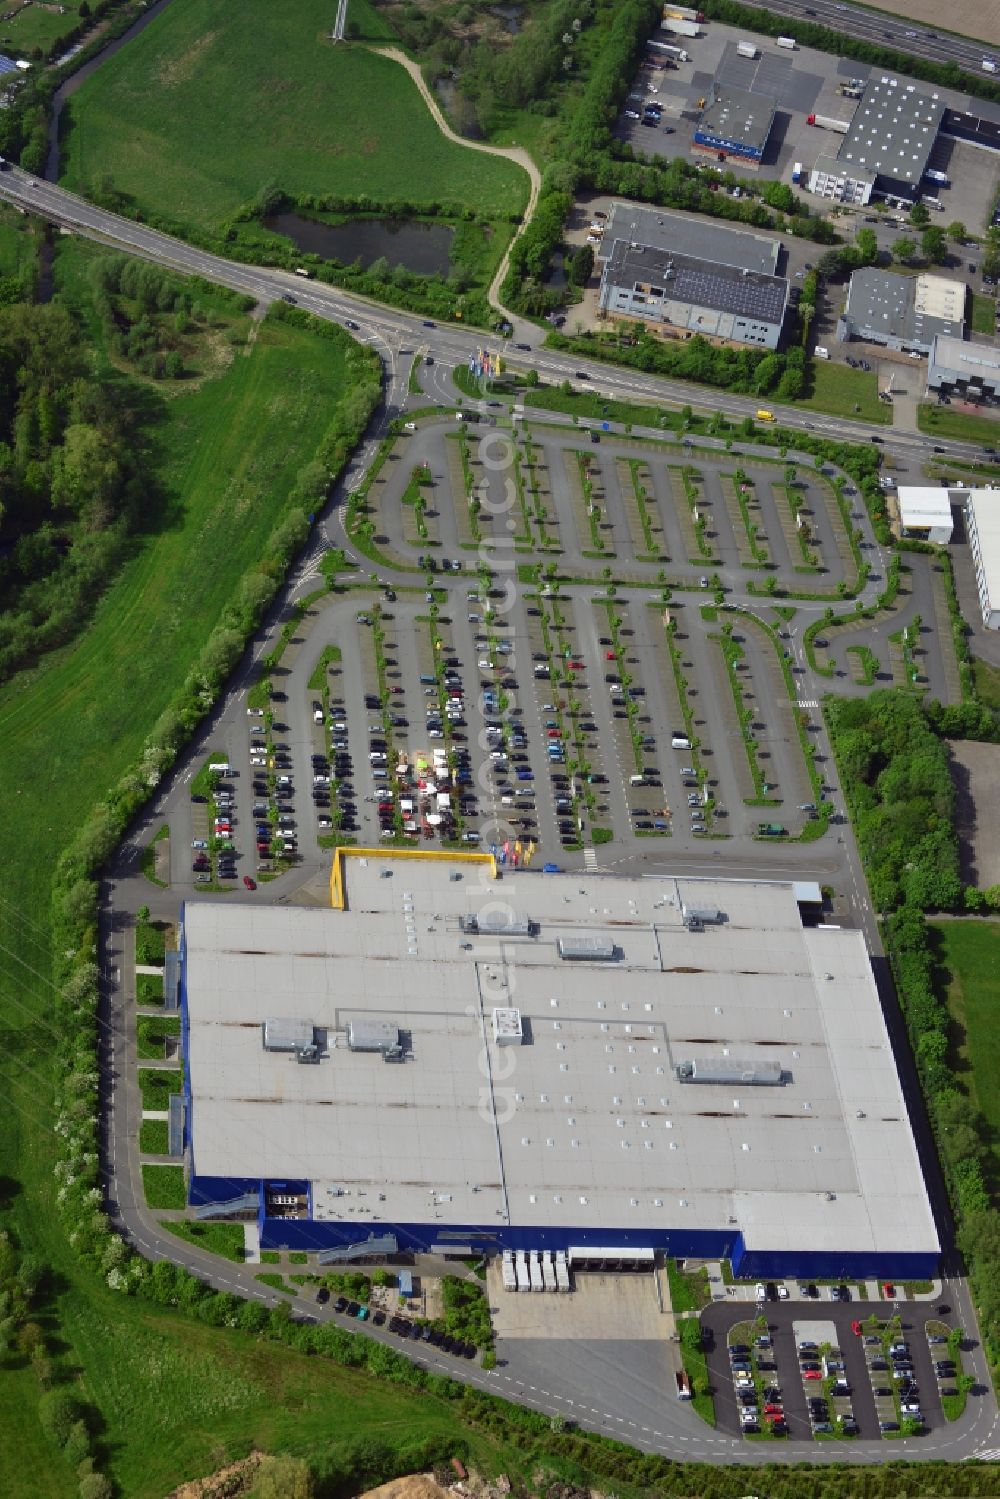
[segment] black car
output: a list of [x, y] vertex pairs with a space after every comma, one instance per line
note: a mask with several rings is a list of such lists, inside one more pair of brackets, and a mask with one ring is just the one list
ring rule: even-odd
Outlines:
[[398, 1335], [404, 1338], [408, 1338], [411, 1333], [411, 1324], [405, 1319], [398, 1319], [399, 1324], [396, 1329]]
[[341, 1295], [336, 1298], [333, 1307], [334, 1312], [339, 1313], [344, 1313], [346, 1310], [348, 1305], [347, 1298]]
[[346, 1307], [346, 1312], [349, 1317], [357, 1317], [360, 1310], [360, 1304], [355, 1301], [349, 1301]]
[[328, 1288], [324, 1286], [321, 1286], [316, 1293], [316, 1298], [317, 1303], [324, 1304], [330, 1300], [330, 1292]]
[[376, 1326], [382, 1327], [386, 1321], [386, 1314], [380, 1310], [375, 1310], [370, 1315], [370, 1321]]

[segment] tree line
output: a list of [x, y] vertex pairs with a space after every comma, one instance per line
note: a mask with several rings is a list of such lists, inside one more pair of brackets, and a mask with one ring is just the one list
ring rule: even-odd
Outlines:
[[874, 905], [883, 913], [883, 935], [955, 1218], [957, 1243], [965, 1261], [991, 1363], [1000, 1358], [1000, 1212], [996, 1207], [992, 1131], [954, 1072], [951, 1059], [952, 1023], [937, 967], [934, 936], [925, 913], [979, 908], [987, 901], [982, 891], [962, 888], [954, 822], [954, 790], [945, 738], [954, 736], [1000, 741], [1000, 717], [974, 700], [954, 705], [926, 704], [902, 689], [876, 691], [862, 700], [827, 700], [826, 711], [835, 753], [857, 833]]

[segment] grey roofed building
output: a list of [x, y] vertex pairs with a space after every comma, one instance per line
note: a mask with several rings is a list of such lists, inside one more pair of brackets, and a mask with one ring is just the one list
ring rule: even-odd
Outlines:
[[[738, 1273], [933, 1273], [937, 1237], [863, 935], [847, 929], [806, 926], [789, 883], [505, 872], [497, 879], [460, 859], [414, 864], [358, 849], [345, 868], [346, 910], [192, 900], [184, 907], [181, 942], [188, 1156], [193, 1204], [224, 1203], [257, 1189], [263, 1247], [328, 1248], [389, 1230], [409, 1249], [449, 1237], [483, 1249], [631, 1246], [733, 1258]], [[466, 937], [461, 919], [502, 907], [530, 911], [539, 931], [532, 941]], [[309, 1019], [324, 1043], [315, 1066], [262, 1045], [262, 1024]], [[347, 1030], [366, 1019], [401, 1030], [402, 1057], [351, 1049]], [[616, 964], [560, 961], [558, 940], [585, 935], [616, 944]], [[684, 923], [692, 908], [718, 911], [726, 920], [695, 932]], [[683, 1063], [697, 1063], [700, 1086], [678, 1080]]]
[[854, 272], [851, 277], [847, 301], [837, 325], [837, 337], [842, 340], [858, 340], [882, 344], [896, 350], [913, 349], [928, 353], [938, 334], [961, 334], [964, 327], [965, 288], [963, 283], [932, 275], [915, 276], [892, 273], [876, 267], [866, 267]]
[[858, 166], [876, 174], [878, 191], [914, 196], [918, 190], [942, 122], [944, 105], [937, 95], [923, 93], [916, 87], [888, 75], [870, 78], [838, 153], [838, 161], [845, 170]]
[[934, 338], [930, 352], [927, 383], [930, 389], [961, 389], [970, 394], [997, 396], [1000, 392], [1000, 350], [988, 345], [963, 341], [959, 338], [942, 333]]
[[787, 279], [745, 270], [663, 248], [618, 240], [604, 266], [599, 296], [599, 311], [608, 315], [640, 319], [716, 339], [774, 350], [780, 341], [788, 293]]
[[774, 120], [776, 101], [773, 97], [714, 81], [694, 132], [693, 144], [705, 150], [733, 155], [743, 160], [759, 163], [763, 155]]
[[766, 275], [776, 275], [782, 242], [777, 238], [737, 229], [703, 218], [617, 199], [612, 203], [601, 245], [595, 250], [598, 262], [609, 258], [617, 241], [622, 240]]

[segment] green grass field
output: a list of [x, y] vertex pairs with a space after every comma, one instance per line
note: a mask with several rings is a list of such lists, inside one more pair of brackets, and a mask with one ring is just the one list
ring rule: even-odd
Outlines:
[[[451, 143], [441, 134], [410, 79], [398, 65], [357, 46], [334, 46], [328, 38], [332, 22], [327, 0], [299, 0], [292, 10], [265, 0], [175, 0], [125, 48], [96, 71], [69, 103], [62, 181], [83, 192], [105, 176], [137, 206], [182, 226], [216, 230], [271, 183], [290, 193], [366, 194], [376, 201], [461, 202], [491, 215], [520, 211], [527, 199], [528, 179], [516, 166]], [[369, 35], [389, 39], [377, 17], [359, 0], [350, 15]]]
[[61, 15], [56, 7], [50, 8], [33, 3], [10, 19], [0, 22], [0, 45], [8, 46], [23, 52], [30, 52], [37, 47], [47, 50], [54, 42], [74, 28], [80, 19], [77, 5], [66, 5]]
[[971, 1099], [990, 1123], [996, 1135], [1000, 1138], [1000, 1031], [996, 1022], [1000, 1007], [1000, 926], [992, 922], [970, 920], [941, 922], [935, 928], [939, 941], [938, 954], [939, 962], [947, 977], [947, 999], [954, 1026], [953, 1064]]
[[892, 406], [879, 401], [877, 394], [878, 386], [876, 373], [852, 369], [846, 365], [815, 359], [812, 365], [812, 396], [795, 402], [796, 406], [843, 417], [850, 417], [883, 425], [891, 424]]
[[161, 1226], [188, 1242], [210, 1252], [239, 1263], [244, 1262], [244, 1248], [245, 1238], [243, 1228], [241, 1224], [197, 1222], [182, 1220], [174, 1222], [163, 1220]]
[[145, 1164], [141, 1166], [144, 1189], [147, 1203], [150, 1207], [160, 1209], [181, 1209], [185, 1207], [186, 1198], [183, 1169], [180, 1165]]
[[166, 1036], [178, 1037], [180, 1027], [180, 1016], [149, 1017], [141, 1016], [137, 1020], [137, 1052], [140, 1059], [163, 1059], [165, 1055]]
[[959, 410], [952, 406], [942, 406], [935, 403], [922, 403], [916, 408], [919, 431], [932, 435], [994, 446], [1000, 439], [1000, 416], [980, 415]]
[[[244, 1345], [248, 1362], [264, 1370], [245, 1397], [232, 1336], [168, 1319], [113, 1294], [75, 1260], [54, 1205], [57, 1139], [52, 1130], [51, 1071], [57, 1040], [50, 1028], [48, 915], [54, 862], [94, 804], [136, 758], [154, 721], [182, 681], [245, 569], [258, 559], [298, 472], [312, 459], [344, 382], [346, 345], [283, 323], [263, 323], [248, 354], [238, 348], [216, 378], [167, 402], [145, 468], [163, 492], [132, 557], [96, 607], [92, 621], [76, 642], [0, 689], [0, 787], [8, 836], [20, 853], [6, 863], [0, 941], [12, 955], [0, 976], [0, 1017], [4, 1038], [2, 1073], [8, 1105], [0, 1118], [0, 1223], [52, 1268], [54, 1289], [40, 1316], [55, 1351], [56, 1366], [79, 1376], [100, 1412], [115, 1478], [123, 1494], [160, 1496], [184, 1477], [216, 1467], [216, 1441], [242, 1447], [280, 1432], [292, 1441], [298, 1416], [279, 1410], [283, 1379], [274, 1372], [287, 1353], [268, 1353], [260, 1366], [253, 1345]], [[0, 1441], [19, 1461], [4, 1465], [4, 1499], [76, 1499], [76, 1477], [44, 1436], [36, 1415], [40, 1390], [33, 1372], [3, 1368]], [[185, 1362], [195, 1356], [224, 1416], [201, 1421], [197, 1401], [175, 1425]], [[74, 239], [57, 239], [56, 284], [83, 298], [90, 247]], [[324, 1368], [313, 1385], [335, 1404], [338, 1374]], [[148, 1334], [151, 1387], [139, 1388], [136, 1358], [145, 1365]], [[317, 1434], [330, 1413], [320, 1401], [310, 1419]], [[147, 1002], [163, 983], [142, 981], [139, 994]], [[115, 1349], [119, 1339], [132, 1349], [123, 1360]], [[291, 1358], [301, 1374], [312, 1365]]]
[[974, 656], [971, 661], [976, 695], [984, 703], [996, 711], [1000, 711], [1000, 670]]
[[140, 1125], [139, 1145], [141, 1154], [166, 1155], [168, 1151], [168, 1126], [166, 1121], [156, 1120], [143, 1120]]
[[995, 332], [996, 310], [996, 303], [994, 298], [980, 293], [971, 293], [971, 331], [992, 336]]

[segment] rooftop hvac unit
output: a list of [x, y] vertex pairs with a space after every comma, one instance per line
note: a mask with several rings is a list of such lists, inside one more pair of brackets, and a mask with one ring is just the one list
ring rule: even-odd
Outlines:
[[725, 914], [717, 908], [702, 908], [685, 906], [683, 908], [683, 918], [686, 926], [697, 922], [702, 925], [713, 924], [722, 924], [725, 920]]
[[595, 937], [558, 938], [557, 947], [561, 959], [568, 961], [612, 961], [620, 956], [620, 950], [611, 939]]
[[271, 1018], [263, 1021], [263, 1046], [266, 1051], [279, 1052], [296, 1052], [308, 1050], [316, 1046], [315, 1028], [312, 1022], [292, 1019]]
[[696, 1059], [679, 1062], [674, 1071], [679, 1082], [709, 1084], [737, 1084], [753, 1086], [774, 1086], [782, 1084], [785, 1079], [780, 1064], [766, 1061], [744, 1061], [726, 1058], [713, 1059]]
[[399, 1058], [402, 1054], [399, 1027], [392, 1022], [365, 1018], [350, 1020], [346, 1023], [346, 1037], [349, 1049], [355, 1052], [377, 1052], [388, 1058]]

